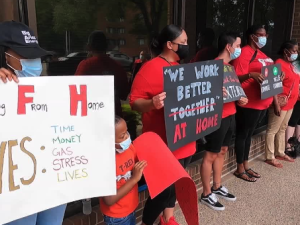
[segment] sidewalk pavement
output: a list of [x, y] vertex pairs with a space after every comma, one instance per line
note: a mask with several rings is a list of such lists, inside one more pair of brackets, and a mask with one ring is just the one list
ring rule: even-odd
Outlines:
[[[228, 188], [230, 192], [234, 194], [238, 199], [234, 202], [229, 202], [220, 198], [220, 202], [225, 205], [225, 211], [215, 211], [200, 203], [199, 204], [199, 209], [200, 225], [300, 225], [300, 158], [294, 163], [283, 162], [283, 168], [281, 169], [273, 167], [263, 162], [263, 156], [261, 156], [252, 163], [253, 170], [259, 172], [263, 176], [254, 183], [246, 182], [231, 175], [224, 183], [222, 184]], [[186, 225], [186, 223], [181, 211], [177, 211], [175, 216], [179, 224]]]

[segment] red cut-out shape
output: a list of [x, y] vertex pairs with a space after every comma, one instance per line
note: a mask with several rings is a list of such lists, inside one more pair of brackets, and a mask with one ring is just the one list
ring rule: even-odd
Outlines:
[[195, 184], [188, 174], [175, 157], [167, 146], [159, 136], [152, 132], [146, 132], [137, 138], [133, 143], [137, 152], [138, 159], [147, 161], [147, 166], [144, 171], [144, 175], [148, 188], [151, 199], [155, 197], [172, 184], [175, 184], [177, 199], [188, 225], [199, 225], [198, 202], [198, 198]]

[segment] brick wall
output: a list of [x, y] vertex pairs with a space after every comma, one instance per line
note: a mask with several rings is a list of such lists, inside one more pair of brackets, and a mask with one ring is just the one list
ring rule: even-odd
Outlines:
[[295, 0], [294, 18], [292, 33], [292, 39], [296, 39], [298, 43], [299, 41], [300, 43], [300, 0]]
[[[64, 221], [63, 225], [104, 225], [103, 218], [98, 206], [93, 208], [92, 214], [88, 216], [82, 215], [84, 214], [79, 214], [69, 218]], [[251, 148], [250, 153], [250, 160], [251, 160], [261, 155], [264, 151], [265, 139], [265, 133], [260, 133], [252, 138]], [[200, 165], [201, 161], [199, 160], [189, 165], [188, 170], [189, 173], [196, 185], [198, 194], [200, 197], [202, 186], [200, 176]], [[231, 146], [225, 158], [225, 161], [223, 169], [223, 176], [229, 173], [234, 171], [236, 167], [234, 148]], [[136, 212], [137, 219], [137, 223], [141, 222], [141, 218], [145, 202], [149, 195], [147, 191], [140, 192], [140, 203]], [[177, 210], [179, 209], [177, 205]]]

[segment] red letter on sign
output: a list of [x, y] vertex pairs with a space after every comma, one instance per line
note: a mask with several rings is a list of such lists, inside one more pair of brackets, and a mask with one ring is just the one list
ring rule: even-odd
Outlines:
[[26, 104], [29, 103], [33, 103], [33, 97], [27, 97], [26, 98], [25, 93], [34, 93], [34, 86], [33, 85], [29, 86], [18, 86], [18, 110], [17, 115], [26, 114]]
[[87, 116], [87, 86], [85, 85], [80, 85], [80, 92], [78, 95], [76, 85], [71, 85], [69, 86], [70, 90], [70, 112], [71, 116], [76, 116], [77, 114], [78, 102], [81, 101], [81, 116]]

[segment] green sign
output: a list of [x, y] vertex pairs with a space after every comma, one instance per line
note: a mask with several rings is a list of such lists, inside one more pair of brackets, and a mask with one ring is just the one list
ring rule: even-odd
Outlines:
[[278, 69], [279, 68], [275, 67], [274, 66], [273, 71], [274, 76], [277, 76], [278, 74]]

